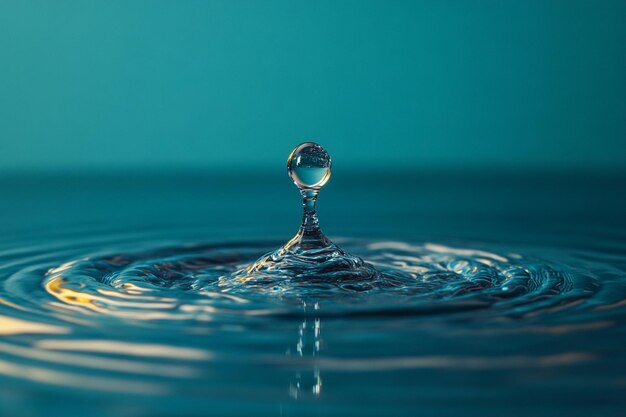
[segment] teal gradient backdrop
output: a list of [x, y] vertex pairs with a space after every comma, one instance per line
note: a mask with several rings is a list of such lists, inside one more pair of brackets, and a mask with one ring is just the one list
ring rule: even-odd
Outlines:
[[320, 140], [344, 167], [357, 168], [373, 163], [382, 168], [412, 168], [507, 167], [517, 169], [622, 169], [626, 163], [626, 1], [499, 1], [202, 1], [53, 1], [1, 0], [0, 9], [0, 170], [175, 169], [243, 166], [265, 168], [283, 162], [295, 143], [308, 139]]

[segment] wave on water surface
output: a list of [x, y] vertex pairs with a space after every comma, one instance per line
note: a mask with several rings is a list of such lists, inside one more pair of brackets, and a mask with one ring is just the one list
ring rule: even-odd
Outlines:
[[[563, 337], [568, 334], [611, 328], [625, 309], [626, 292], [620, 278], [623, 272], [590, 253], [578, 256], [554, 249], [497, 247], [389, 241], [339, 240], [341, 247], [364, 260], [367, 274], [336, 277], [331, 259], [313, 274], [281, 274], [279, 269], [259, 272], [249, 268], [259, 257], [274, 250], [279, 242], [199, 243], [160, 242], [136, 237], [127, 241], [80, 243], [76, 238], [45, 247], [15, 248], [3, 254], [0, 270], [0, 335], [9, 337], [0, 342], [0, 375], [44, 386], [61, 386], [97, 392], [120, 392], [141, 395], [173, 395], [183, 400], [199, 390], [209, 395], [225, 388], [224, 398], [255, 398], [259, 386], [273, 387], [268, 395], [281, 398], [287, 380], [291, 399], [322, 395], [322, 380], [327, 373], [391, 372], [403, 369], [494, 370], [557, 367], [599, 360], [596, 352], [578, 349], [536, 349], [531, 353], [510, 341], [510, 335], [525, 334], [529, 344], [533, 337]], [[462, 348], [470, 338], [486, 338], [500, 350], [489, 353]], [[237, 375], [232, 369], [251, 366], [252, 371]], [[423, 344], [421, 350], [414, 345], [417, 339]]]

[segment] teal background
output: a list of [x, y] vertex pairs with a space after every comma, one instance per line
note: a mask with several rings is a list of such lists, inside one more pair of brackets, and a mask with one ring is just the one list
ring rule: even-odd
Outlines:
[[337, 164], [347, 168], [432, 168], [583, 169], [622, 170], [626, 165], [626, 1], [361, 1], [51, 1], [1, 0], [0, 5], [0, 171], [144, 170], [202, 169], [206, 168], [251, 169], [282, 166], [293, 145], [310, 138], [326, 145]]

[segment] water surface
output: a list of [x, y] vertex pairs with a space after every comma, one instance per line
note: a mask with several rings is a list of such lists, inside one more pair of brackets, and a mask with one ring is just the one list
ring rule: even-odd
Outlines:
[[625, 198], [616, 192], [625, 182], [620, 176], [411, 173], [362, 176], [336, 173], [320, 198], [320, 219], [327, 234], [343, 247], [374, 265], [383, 274], [366, 280], [264, 280], [243, 282], [232, 274], [283, 243], [296, 231], [300, 215], [299, 198], [281, 174], [262, 179], [269, 187], [258, 187], [259, 176], [171, 175], [13, 176], [0, 180], [3, 193], [0, 250], [0, 406], [1, 415], [120, 415], [124, 416], [225, 415], [460, 415], [621, 415], [626, 403], [622, 395], [626, 386], [626, 283]]

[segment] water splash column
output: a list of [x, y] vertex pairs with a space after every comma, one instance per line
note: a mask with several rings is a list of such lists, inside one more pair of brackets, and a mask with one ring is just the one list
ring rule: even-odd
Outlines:
[[332, 244], [320, 228], [316, 210], [317, 199], [321, 188], [330, 180], [332, 162], [330, 156], [321, 145], [311, 142], [306, 142], [297, 146], [289, 156], [287, 164], [289, 174], [295, 184], [300, 190], [302, 196], [303, 214], [302, 221], [299, 231], [286, 247], [291, 250], [307, 250], [325, 248]]

